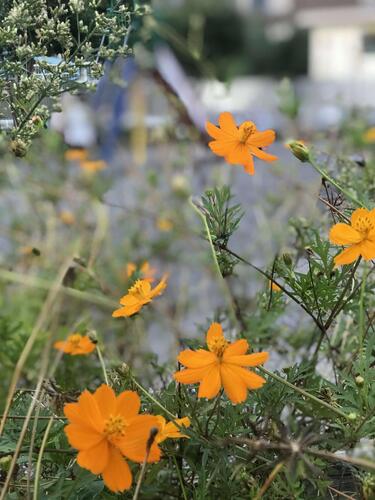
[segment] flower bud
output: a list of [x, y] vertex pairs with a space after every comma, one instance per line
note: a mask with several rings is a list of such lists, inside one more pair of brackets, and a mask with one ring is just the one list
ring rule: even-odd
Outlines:
[[18, 157], [23, 157], [27, 154], [28, 148], [27, 144], [23, 141], [21, 139], [17, 138], [17, 139], [12, 140], [9, 145], [9, 149]]
[[282, 256], [283, 261], [286, 266], [291, 267], [293, 263], [293, 261], [291, 255], [288, 253], [284, 253]]
[[310, 151], [309, 149], [303, 141], [299, 141], [291, 140], [293, 141], [289, 141], [286, 145], [291, 151], [295, 157], [299, 159], [302, 162], [308, 162], [310, 158]]
[[355, 377], [355, 382], [358, 387], [362, 387], [363, 386], [365, 381], [363, 377], [359, 375]]
[[348, 419], [352, 421], [355, 421], [356, 420], [358, 416], [356, 412], [352, 412], [348, 414]]

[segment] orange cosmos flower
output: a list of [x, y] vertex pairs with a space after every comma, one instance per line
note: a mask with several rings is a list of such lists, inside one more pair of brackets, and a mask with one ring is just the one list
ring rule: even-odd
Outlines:
[[369, 143], [374, 143], [375, 141], [375, 127], [371, 127], [363, 134], [363, 138], [364, 142]]
[[283, 290], [274, 282], [270, 280], [269, 279], [269, 284], [272, 291], [277, 292], [279, 292]]
[[157, 227], [160, 231], [165, 232], [170, 232], [173, 228], [173, 222], [169, 219], [165, 217], [159, 217], [156, 222]]
[[[145, 414], [139, 416], [140, 404], [140, 399], [137, 393], [132, 391], [124, 391], [118, 397], [108, 385], [102, 384], [93, 394], [86, 390], [80, 395], [77, 403], [69, 403], [64, 406], [64, 413], [70, 423], [64, 429], [70, 445], [78, 450], [77, 463], [94, 474], [101, 474], [105, 484], [110, 490], [117, 492], [129, 489], [132, 483], [132, 473], [123, 456], [135, 462], [142, 463], [146, 457], [147, 451], [147, 442], [153, 429], [159, 429], [158, 417]], [[155, 442], [150, 447], [147, 462], [157, 462], [160, 458], [160, 450]]]
[[103, 160], [84, 160], [79, 162], [79, 164], [81, 168], [85, 171], [89, 173], [94, 173], [98, 171], [100, 171], [106, 168], [107, 167], [107, 163]]
[[88, 157], [88, 153], [86, 149], [82, 148], [71, 148], [73, 149], [68, 149], [64, 154], [65, 159], [68, 161], [82, 161], [87, 159]]
[[157, 416], [159, 423], [159, 431], [155, 439], [156, 443], [160, 443], [169, 438], [187, 438], [189, 437], [181, 433], [181, 426], [186, 428], [190, 426], [190, 419], [187, 417], [182, 418], [169, 422], [168, 423], [164, 417], [159, 415]]
[[352, 213], [350, 224], [342, 223], [338, 223], [333, 226], [330, 231], [329, 236], [331, 243], [348, 247], [335, 257], [334, 261], [336, 266], [353, 263], [360, 255], [366, 260], [370, 260], [375, 258], [375, 208], [370, 211], [364, 208], [358, 208]]
[[251, 175], [254, 175], [254, 166], [253, 155], [267, 162], [277, 160], [276, 156], [264, 152], [262, 148], [268, 146], [274, 142], [276, 133], [272, 130], [258, 131], [255, 124], [250, 121], [244, 121], [238, 128], [231, 113], [225, 112], [219, 115], [219, 122], [220, 128], [207, 121], [206, 128], [208, 134], [215, 139], [208, 144], [210, 148], [216, 155], [224, 157], [227, 162], [231, 164], [238, 164], [243, 165], [245, 171]]
[[247, 389], [259, 389], [266, 382], [263, 378], [243, 367], [255, 367], [265, 362], [268, 358], [268, 352], [263, 352], [251, 354], [246, 354], [249, 348], [248, 342], [244, 339], [230, 343], [225, 339], [221, 325], [213, 322], [207, 332], [206, 340], [209, 351], [201, 349], [197, 351], [187, 350], [181, 352], [177, 360], [188, 368], [174, 374], [174, 378], [180, 383], [187, 384], [200, 382], [198, 397], [205, 397], [210, 399], [216, 396], [222, 387], [231, 401], [235, 404], [245, 401], [247, 397]]
[[137, 265], [132, 262], [129, 262], [126, 267], [126, 273], [128, 278], [132, 277], [133, 274], [137, 271], [142, 278], [143, 280], [148, 281], [152, 283], [154, 280], [155, 269], [151, 267], [148, 261], [145, 261], [137, 270]]
[[120, 299], [121, 307], [112, 313], [112, 317], [129, 317], [139, 312], [143, 306], [151, 302], [155, 296], [161, 295], [166, 286], [166, 276], [164, 276], [157, 286], [152, 289], [150, 282], [144, 279], [137, 280], [133, 286], [129, 289], [127, 294]]
[[95, 350], [95, 345], [88, 336], [83, 336], [77, 333], [74, 333], [68, 337], [66, 341], [58, 341], [54, 343], [54, 347], [59, 350], [67, 354], [76, 355], [85, 355], [90, 353]]
[[75, 223], [75, 217], [73, 213], [71, 211], [67, 210], [62, 210], [64, 211], [61, 211], [59, 216], [61, 221], [65, 224], [67, 225], [71, 225]]

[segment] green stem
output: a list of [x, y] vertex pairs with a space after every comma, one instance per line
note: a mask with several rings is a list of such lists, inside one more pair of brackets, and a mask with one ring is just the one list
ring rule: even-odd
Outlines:
[[329, 176], [329, 174], [324, 170], [319, 165], [315, 160], [312, 154], [310, 152], [309, 156], [308, 161], [313, 168], [325, 179], [331, 184], [339, 191], [344, 194], [344, 195], [358, 206], [360, 207], [367, 208], [365, 205], [343, 187], [339, 184], [338, 184], [336, 180]]
[[279, 376], [272, 372], [271, 372], [264, 368], [259, 366], [258, 369], [262, 372], [267, 375], [286, 386], [318, 404], [325, 407], [338, 415], [343, 418], [350, 421], [350, 418], [345, 413], [338, 409], [332, 406], [326, 402], [316, 397], [302, 389], [296, 386]]
[[359, 311], [359, 349], [360, 363], [362, 370], [364, 367], [364, 362], [363, 364], [364, 359], [363, 354], [363, 346], [365, 335], [365, 313], [364, 302], [366, 286], [366, 279], [368, 275], [366, 272], [366, 261], [364, 264], [363, 276], [360, 290]]
[[[34, 287], [49, 291], [52, 287], [53, 283], [47, 280], [41, 279], [37, 277], [27, 275], [4, 269], [0, 269], [0, 280], [21, 284], [25, 286]], [[81, 300], [93, 303], [111, 309], [118, 307], [117, 303], [103, 296], [61, 285], [59, 285], [59, 292], [65, 295]]]
[[39, 494], [39, 484], [41, 468], [42, 460], [44, 452], [45, 446], [46, 446], [50, 430], [54, 421], [54, 417], [50, 417], [50, 419], [48, 423], [45, 431], [39, 452], [36, 466], [35, 477], [33, 497], [33, 500], [38, 500]]
[[206, 233], [207, 237], [217, 273], [220, 278], [220, 282], [224, 293], [228, 301], [231, 306], [230, 311], [232, 318], [233, 323], [239, 327], [241, 327], [235, 313], [235, 307], [233, 303], [232, 295], [229, 290], [227, 283], [224, 278], [221, 271], [216, 252], [214, 243], [213, 243], [207, 220], [205, 216], [201, 211], [198, 206], [196, 206], [191, 197], [189, 201], [192, 207], [202, 220]]
[[100, 364], [102, 369], [105, 382], [108, 386], [110, 385], [109, 382], [108, 378], [104, 361], [100, 348], [96, 344], [96, 348]]
[[132, 376], [132, 381], [141, 392], [151, 401], [164, 411], [167, 415], [173, 419], [174, 419], [178, 418], [174, 415], [166, 408], [156, 399], [150, 394], [149, 394], [147, 390], [143, 388], [143, 386], [137, 382], [137, 380], [133, 377]]
[[182, 493], [184, 500], [188, 500], [188, 498], [185, 490], [185, 486], [184, 486], [182, 474], [177, 462], [175, 455], [173, 455], [173, 460], [175, 464], [179, 481], [181, 488]]

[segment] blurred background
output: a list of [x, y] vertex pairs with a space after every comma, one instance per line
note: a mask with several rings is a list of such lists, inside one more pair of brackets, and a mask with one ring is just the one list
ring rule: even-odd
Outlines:
[[[92, 93], [64, 94], [61, 98], [61, 112], [55, 113], [24, 159], [7, 158], [2, 162], [1, 233], [1, 278], [14, 284], [4, 289], [1, 303], [10, 322], [3, 334], [5, 345], [13, 335], [13, 317], [19, 321], [21, 349], [49, 284], [69, 252], [76, 258], [65, 284], [74, 289], [102, 294], [113, 302], [90, 305], [90, 299], [66, 298], [64, 317], [54, 325], [56, 336], [63, 338], [71, 330], [97, 329], [113, 359], [144, 365], [138, 345], [163, 362], [174, 358], [183, 338], [200, 336], [215, 313], [218, 320], [226, 304], [198, 218], [188, 199], [198, 199], [208, 188], [230, 184], [234, 203], [241, 203], [245, 214], [231, 247], [260, 267], [271, 269], [275, 253], [293, 252], [300, 224], [322, 226], [322, 208], [317, 201], [322, 182], [314, 170], [296, 160], [284, 144], [290, 138], [312, 141], [324, 152], [329, 167], [337, 168], [337, 155], [366, 157], [375, 143], [375, 91], [375, 4], [367, 0], [155, 0], [148, 14], [133, 21], [125, 41], [133, 50], [132, 56], [106, 64], [105, 74], [98, 82], [87, 73], [78, 76], [98, 84]], [[216, 122], [221, 111], [232, 111], [237, 121], [253, 120], [259, 129], [274, 128], [278, 141], [267, 149], [280, 159], [269, 165], [256, 160], [254, 177], [247, 176], [241, 167], [228, 165], [208, 150], [205, 120]], [[283, 365], [296, 356], [284, 343], [285, 338], [291, 344], [306, 327], [306, 319], [292, 303], [285, 315], [264, 320], [258, 310], [259, 301], [268, 299], [268, 282], [241, 264], [229, 281], [236, 297], [243, 304], [257, 332], [259, 349], [275, 344], [270, 367], [280, 364], [276, 352], [279, 348]], [[111, 313], [133, 279], [126, 274], [127, 263], [141, 264], [148, 260], [159, 276], [168, 271], [170, 278], [167, 292], [137, 319], [111, 320]], [[95, 163], [85, 164], [68, 155], [70, 149], [82, 148]], [[13, 366], [20, 351], [3, 359], [4, 366]], [[53, 54], [44, 60], [53, 66], [60, 60]], [[6, 117], [1, 120], [3, 129], [8, 126]], [[344, 171], [346, 159], [338, 165]]]

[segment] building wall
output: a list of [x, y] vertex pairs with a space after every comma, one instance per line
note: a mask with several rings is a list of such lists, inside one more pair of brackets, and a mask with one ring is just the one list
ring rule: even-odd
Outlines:
[[375, 79], [375, 51], [365, 52], [363, 39], [366, 29], [360, 26], [334, 26], [330, 27], [315, 27], [310, 29], [309, 36], [309, 75], [315, 80], [336, 80], [359, 79]]

